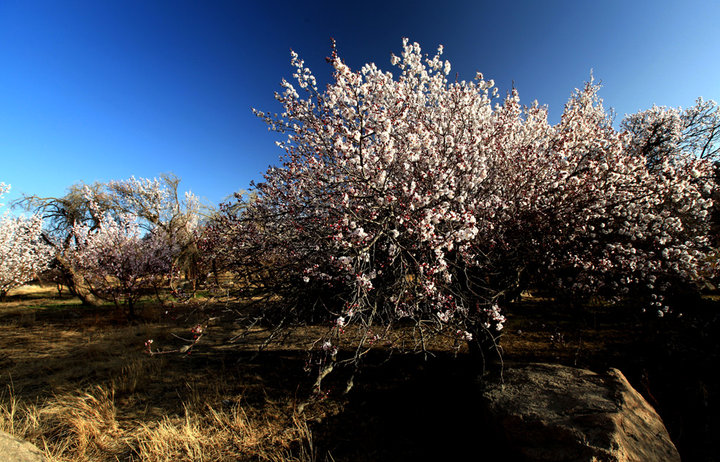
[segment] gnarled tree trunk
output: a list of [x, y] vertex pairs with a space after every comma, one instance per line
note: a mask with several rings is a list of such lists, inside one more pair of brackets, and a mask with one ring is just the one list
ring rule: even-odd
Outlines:
[[90, 290], [81, 275], [74, 271], [69, 261], [63, 255], [57, 254], [56, 258], [58, 265], [65, 275], [65, 279], [68, 286], [69, 291], [80, 299], [83, 305], [99, 307], [101, 302]]

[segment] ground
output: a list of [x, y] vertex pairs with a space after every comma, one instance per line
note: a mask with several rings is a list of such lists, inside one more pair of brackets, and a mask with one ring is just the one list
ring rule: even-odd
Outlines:
[[[237, 305], [206, 305], [198, 299], [188, 305], [162, 306], [150, 300], [140, 305], [140, 318], [131, 322], [111, 306], [87, 308], [68, 295], [59, 296], [53, 287], [29, 286], [13, 292], [0, 306], [0, 429], [19, 435], [37, 444], [53, 460], [345, 460], [350, 461], [455, 459], [471, 454], [483, 454], [491, 460], [503, 450], [483, 436], [482, 423], [468, 426], [466, 418], [480, 415], [479, 381], [462, 350], [458, 355], [439, 343], [428, 359], [420, 356], [393, 356], [389, 361], [380, 349], [369, 358], [350, 393], [343, 396], [344, 380], [328, 381], [331, 396], [297, 413], [298, 404], [306, 400], [312, 379], [306, 371], [307, 350], [322, 327], [295, 330], [285, 341], [256, 352], [268, 332], [259, 327], [248, 336], [229, 342], [239, 332], [232, 321]], [[708, 461], [720, 458], [711, 438], [720, 433], [718, 382], [711, 372], [718, 369], [719, 304], [709, 298], [688, 299], [681, 318], [650, 316], [631, 306], [574, 306], [527, 293], [509, 312], [501, 343], [505, 365], [533, 361], [561, 363], [600, 371], [616, 366], [661, 414], [685, 461]], [[144, 342], [153, 338], [153, 348], [172, 349], [185, 345], [192, 327], [210, 317], [214, 317], [201, 341], [187, 354], [147, 355]]]

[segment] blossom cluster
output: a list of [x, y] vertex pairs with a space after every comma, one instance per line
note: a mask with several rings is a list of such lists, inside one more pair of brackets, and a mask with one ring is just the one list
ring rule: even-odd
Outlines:
[[[687, 109], [654, 106], [650, 109], [626, 116], [621, 123], [622, 127], [632, 135], [632, 139], [629, 149], [639, 155], [645, 156], [651, 167], [656, 163], [664, 159], [671, 161], [678, 157], [689, 155], [716, 162], [720, 159], [720, 109], [715, 101], [698, 98], [695, 105]], [[700, 172], [694, 172], [697, 178]]]
[[[0, 182], [0, 198], [9, 191], [10, 187], [10, 186], [4, 183], [5, 182]], [[5, 204], [0, 203], [0, 207], [1, 207]]]
[[196, 232], [199, 225], [199, 217], [198, 210], [200, 205], [198, 196], [187, 190], [182, 199], [178, 197], [177, 186], [179, 180], [175, 177], [166, 175], [161, 178], [135, 178], [134, 176], [127, 180], [119, 181], [110, 181], [107, 186], [115, 202], [115, 208], [129, 212], [144, 219], [148, 223], [149, 227], [160, 226], [170, 233], [187, 236], [192, 235]]
[[[22, 285], [33, 279], [48, 266], [53, 257], [51, 249], [42, 239], [42, 219], [37, 215], [26, 217], [11, 217], [7, 213], [0, 217], [0, 296], [4, 296], [9, 290]], [[0, 182], [0, 197], [9, 190], [9, 185]]]

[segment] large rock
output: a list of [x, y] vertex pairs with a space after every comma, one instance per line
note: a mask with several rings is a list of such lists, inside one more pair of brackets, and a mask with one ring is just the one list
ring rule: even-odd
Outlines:
[[489, 411], [490, 424], [505, 438], [511, 451], [516, 451], [515, 457], [521, 460], [557, 462], [565, 461], [632, 462], [680, 461], [680, 457], [659, 415], [629, 383], [620, 371], [613, 369], [602, 375], [586, 370], [547, 364], [531, 364], [527, 366], [506, 368], [503, 383], [493, 382], [486, 386], [483, 396]]
[[42, 462], [44, 459], [42, 453], [37, 447], [30, 443], [17, 438], [4, 432], [0, 431], [0, 460], [8, 462]]

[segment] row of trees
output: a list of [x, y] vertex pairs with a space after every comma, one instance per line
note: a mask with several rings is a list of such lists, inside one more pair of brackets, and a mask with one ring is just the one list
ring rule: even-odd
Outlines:
[[179, 180], [171, 175], [158, 179], [134, 179], [89, 185], [72, 185], [65, 196], [58, 198], [25, 197], [16, 203], [34, 214], [29, 218], [4, 218], [2, 225], [3, 247], [3, 279], [9, 281], [3, 287], [5, 291], [41, 275], [67, 287], [86, 304], [97, 304], [99, 299], [112, 301], [127, 308], [129, 316], [134, 316], [134, 306], [139, 296], [148, 290], [177, 284], [183, 274], [186, 280], [193, 280], [197, 256], [196, 238], [199, 219], [199, 200], [189, 192], [182, 199], [178, 195]]
[[[442, 47], [433, 58], [422, 54], [419, 45], [404, 41], [402, 55], [391, 57], [397, 76], [369, 64], [354, 72], [332, 51], [333, 81], [322, 90], [299, 56], [292, 54], [295, 84], [285, 81], [277, 98], [285, 110], [280, 116], [255, 111], [271, 128], [287, 136], [279, 145], [287, 152], [281, 166], [270, 168], [251, 196], [239, 196], [201, 221], [196, 196], [178, 197], [178, 178], [140, 179], [72, 187], [64, 198], [25, 197], [20, 203], [37, 214], [25, 224], [45, 222], [29, 239], [40, 249], [50, 248], [57, 268], [71, 290], [90, 303], [93, 296], [126, 303], [131, 311], [139, 289], [186, 281], [220, 284], [219, 275], [232, 275], [244, 298], [264, 301], [261, 313], [273, 326], [301, 322], [329, 322], [332, 328], [317, 348], [326, 358], [320, 376], [339, 362], [357, 364], [383, 330], [399, 321], [413, 324], [420, 336], [448, 332], [480, 354], [492, 347], [503, 324], [505, 307], [523, 290], [534, 287], [579, 297], [632, 298], [661, 315], [668, 312], [667, 293], [716, 277], [718, 208], [716, 172], [720, 116], [716, 103], [701, 100], [688, 110], [655, 107], [625, 118], [617, 131], [598, 96], [598, 86], [591, 81], [571, 96], [557, 125], [548, 124], [546, 107], [521, 105], [515, 89], [500, 101], [493, 82], [478, 74], [473, 81], [449, 81], [450, 63], [441, 59]], [[362, 334], [354, 355], [337, 359], [345, 331], [354, 324]]]

